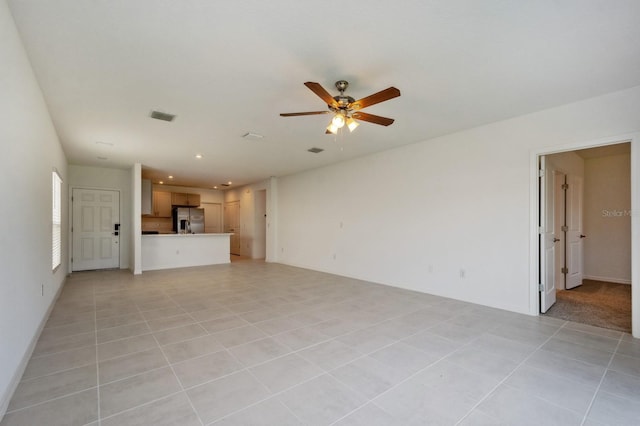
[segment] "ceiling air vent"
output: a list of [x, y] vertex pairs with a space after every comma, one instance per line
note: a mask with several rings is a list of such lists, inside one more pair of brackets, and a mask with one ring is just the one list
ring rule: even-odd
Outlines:
[[246, 139], [262, 139], [264, 136], [260, 134], [252, 132], [246, 132], [242, 137]]
[[313, 148], [308, 149], [308, 152], [315, 153], [317, 153], [316, 154], [324, 151], [324, 149], [319, 148], [315, 147], [311, 147]]
[[174, 114], [170, 114], [154, 110], [154, 111], [151, 112], [151, 118], [170, 122], [174, 120], [176, 116]]

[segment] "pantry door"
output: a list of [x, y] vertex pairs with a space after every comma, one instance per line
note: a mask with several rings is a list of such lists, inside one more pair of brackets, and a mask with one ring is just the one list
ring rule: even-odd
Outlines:
[[230, 237], [230, 253], [234, 255], [240, 255], [241, 244], [240, 209], [240, 201], [233, 201], [231, 202], [226, 202], [224, 208], [224, 227], [226, 233], [233, 233]]
[[82, 189], [74, 188], [72, 194], [72, 271], [94, 270], [101, 269], [119, 268], [120, 264], [119, 209], [119, 192], [110, 190]]

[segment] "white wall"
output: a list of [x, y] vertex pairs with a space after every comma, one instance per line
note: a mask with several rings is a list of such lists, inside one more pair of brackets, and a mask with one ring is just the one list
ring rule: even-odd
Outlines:
[[622, 283], [631, 283], [631, 193], [630, 154], [625, 154], [596, 158], [585, 159], [584, 232], [587, 236], [584, 247], [584, 272], [585, 278]]
[[[277, 258], [280, 262], [417, 290], [524, 313], [533, 313], [537, 294], [531, 292], [531, 259], [534, 255], [531, 237], [532, 209], [531, 200], [536, 198], [532, 183], [532, 159], [536, 152], [548, 153], [574, 149], [583, 142], [636, 131], [640, 128], [640, 87], [499, 122], [335, 165], [284, 177], [278, 179], [278, 238]], [[386, 131], [393, 138], [393, 127], [375, 131]]]
[[[241, 246], [240, 255], [255, 258], [263, 258], [267, 255], [267, 260], [270, 261], [269, 255], [270, 253], [269, 244], [272, 239], [275, 228], [272, 223], [274, 216], [270, 207], [273, 203], [271, 195], [274, 179], [271, 179], [260, 182], [224, 191], [224, 202], [240, 201], [240, 230]], [[256, 191], [266, 191], [265, 198], [267, 219], [265, 225], [257, 224], [258, 215], [264, 215], [261, 207], [256, 208]], [[257, 235], [256, 232], [266, 233], [266, 235]]]
[[[68, 179], [66, 158], [59, 142], [38, 84], [34, 75], [5, 1], [0, 0], [0, 126], [0, 145], [2, 149], [0, 168], [3, 174], [0, 184], [2, 199], [0, 206], [0, 222], [4, 224], [0, 237], [0, 268], [2, 275], [0, 282], [0, 419], [4, 413], [10, 398], [29, 358], [36, 339], [67, 273], [67, 218]], [[57, 169], [63, 180], [62, 264], [53, 274], [51, 249], [52, 169]]]
[[131, 169], [131, 203], [132, 207], [131, 214], [132, 232], [130, 235], [131, 246], [130, 257], [130, 268], [135, 275], [142, 274], [142, 256], [141, 252], [142, 248], [141, 235], [142, 224], [141, 223], [141, 216], [142, 208], [141, 204], [142, 192], [141, 178], [142, 170], [142, 165], [136, 162]]
[[69, 184], [71, 188], [85, 188], [119, 190], [120, 194], [120, 269], [128, 269], [133, 266], [130, 265], [131, 237], [133, 231], [132, 216], [132, 203], [131, 186], [132, 184], [131, 169], [122, 169], [69, 165]]

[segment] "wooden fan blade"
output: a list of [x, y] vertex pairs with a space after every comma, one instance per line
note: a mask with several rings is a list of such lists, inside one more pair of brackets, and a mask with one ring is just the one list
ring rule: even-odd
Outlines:
[[313, 82], [305, 82], [304, 85], [306, 86], [318, 96], [329, 105], [333, 106], [337, 106], [337, 102], [333, 98], [319, 83]]
[[356, 119], [369, 122], [380, 125], [387, 126], [391, 125], [395, 120], [390, 118], [375, 115], [362, 112], [354, 112], [352, 116], [355, 120]]
[[379, 103], [392, 99], [401, 95], [400, 90], [394, 87], [390, 87], [386, 89], [361, 99], [357, 100], [349, 105], [349, 108], [357, 110]]
[[312, 112], [306, 112], [286, 113], [281, 113], [280, 116], [285, 117], [297, 116], [314, 115], [327, 114], [331, 112], [332, 111], [314, 111]]

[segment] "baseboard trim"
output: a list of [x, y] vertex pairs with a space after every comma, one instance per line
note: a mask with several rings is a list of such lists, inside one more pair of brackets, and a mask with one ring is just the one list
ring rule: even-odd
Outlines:
[[66, 283], [66, 277], [65, 277], [58, 289], [55, 296], [52, 300], [39, 326], [22, 358], [22, 360], [15, 372], [8, 388], [0, 400], [0, 422], [1, 422], [8, 408], [10, 401], [18, 386], [41, 334], [52, 311], [57, 301], [61, 294], [62, 290]]
[[631, 280], [616, 278], [595, 276], [583, 275], [583, 279], [586, 279], [598, 281], [609, 282], [614, 283], [631, 285], [632, 281]]

